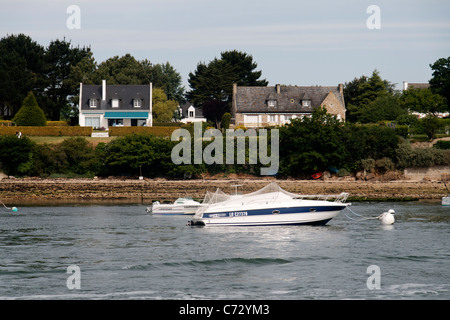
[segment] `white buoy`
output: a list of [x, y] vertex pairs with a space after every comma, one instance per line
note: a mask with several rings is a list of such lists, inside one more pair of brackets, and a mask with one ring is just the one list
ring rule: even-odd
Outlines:
[[395, 212], [393, 209], [389, 209], [388, 212], [385, 212], [381, 214], [378, 218], [381, 222], [381, 224], [386, 225], [390, 225], [394, 224], [395, 220], [394, 216]]

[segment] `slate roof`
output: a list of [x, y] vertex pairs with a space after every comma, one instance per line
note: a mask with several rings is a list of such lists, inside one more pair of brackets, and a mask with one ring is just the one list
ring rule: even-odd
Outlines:
[[[82, 84], [81, 106], [81, 110], [150, 110], [150, 85], [106, 85], [106, 100], [102, 102], [102, 85], [86, 85]], [[99, 99], [97, 108], [91, 108], [89, 104], [89, 99]], [[142, 99], [142, 107], [138, 108], [134, 108], [133, 99]], [[111, 101], [113, 99], [119, 99], [119, 108], [112, 108]]]
[[186, 103], [180, 104], [180, 107], [182, 111], [182, 118], [188, 118], [188, 110], [190, 106], [193, 106], [195, 109], [195, 118], [204, 118], [203, 113], [201, 108], [197, 107], [195, 107], [192, 103], [188, 102], [184, 102]]
[[430, 87], [430, 84], [428, 83], [408, 83], [408, 89], [426, 89]]
[[[344, 100], [338, 86], [333, 87], [327, 86], [280, 86], [280, 93], [277, 93], [277, 86], [257, 87], [242, 87], [238, 86], [236, 94], [236, 112], [241, 113], [310, 113], [315, 108], [319, 107], [330, 92], [334, 93], [344, 106]], [[277, 107], [269, 107], [267, 101], [269, 100], [277, 100]], [[308, 100], [312, 102], [306, 108], [302, 103], [303, 100]]]

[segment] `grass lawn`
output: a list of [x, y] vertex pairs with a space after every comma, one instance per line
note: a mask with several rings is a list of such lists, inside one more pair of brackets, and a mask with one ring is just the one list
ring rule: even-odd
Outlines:
[[[58, 144], [65, 140], [72, 137], [68, 136], [27, 136], [33, 141], [34, 141], [38, 144], [42, 144], [46, 143], [51, 144]], [[108, 143], [116, 137], [82, 137], [84, 138], [88, 141], [95, 146], [99, 143], [102, 142]]]

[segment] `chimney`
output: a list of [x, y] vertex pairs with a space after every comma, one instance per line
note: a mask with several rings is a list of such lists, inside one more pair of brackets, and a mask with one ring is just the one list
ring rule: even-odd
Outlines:
[[276, 84], [276, 93], [279, 94], [280, 94], [281, 90], [280, 84]]
[[408, 88], [408, 82], [407, 81], [403, 81], [403, 90], [407, 90]]
[[341, 95], [343, 95], [343, 84], [338, 84], [338, 88]]
[[106, 99], [106, 80], [102, 80], [102, 100], [105, 101]]

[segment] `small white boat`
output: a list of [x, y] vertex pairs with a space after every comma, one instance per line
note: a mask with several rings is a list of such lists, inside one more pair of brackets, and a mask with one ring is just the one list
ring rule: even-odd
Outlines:
[[443, 197], [442, 198], [442, 206], [450, 206], [450, 196], [445, 196]]
[[162, 204], [158, 201], [153, 202], [151, 206], [147, 207], [146, 211], [151, 214], [174, 215], [194, 215], [195, 213], [202, 205], [200, 202], [196, 201], [189, 197], [178, 198], [173, 204]]
[[[342, 193], [338, 195], [315, 196], [301, 195], [290, 193], [280, 188], [276, 183], [272, 182], [267, 186], [258, 191], [249, 194], [229, 196], [218, 189], [204, 206], [200, 207], [192, 219], [188, 224], [192, 226], [251, 226], [274, 225], [297, 225], [301, 224], [318, 225], [323, 225], [333, 218], [350, 204], [345, 203], [349, 193]], [[329, 201], [330, 198], [334, 198], [334, 201]], [[316, 200], [308, 198], [317, 198]]]

